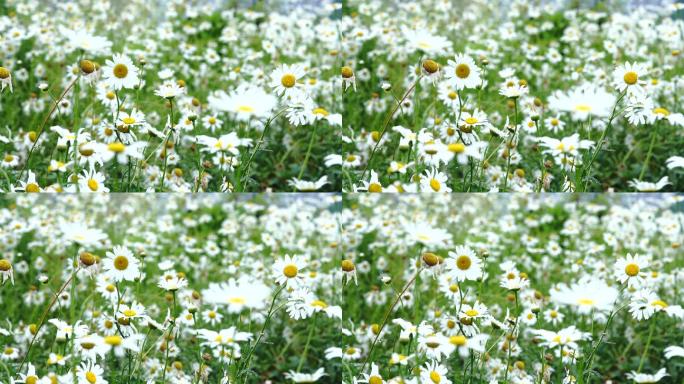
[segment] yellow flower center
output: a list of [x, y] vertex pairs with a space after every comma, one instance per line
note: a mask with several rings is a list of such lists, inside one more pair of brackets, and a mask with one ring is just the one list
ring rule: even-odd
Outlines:
[[128, 69], [126, 65], [119, 63], [114, 66], [113, 71], [114, 76], [120, 79], [126, 78], [126, 77], [128, 73]]
[[295, 84], [296, 80], [296, 77], [292, 74], [287, 74], [283, 75], [281, 79], [281, 83], [284, 87], [288, 88], [292, 88]]
[[38, 377], [33, 375], [26, 377], [25, 382], [27, 384], [37, 384], [38, 382]]
[[125, 148], [125, 146], [123, 143], [119, 142], [114, 142], [109, 144], [108, 145], [108, 149], [113, 152], [117, 153], [121, 153], [124, 152]]
[[441, 183], [437, 180], [435, 179], [431, 179], [429, 184], [432, 189], [436, 192], [440, 192], [439, 191], [441, 188]]
[[109, 345], [113, 346], [117, 346], [121, 345], [122, 341], [122, 338], [118, 335], [110, 335], [112, 336], [107, 336], [104, 338], [104, 342]]
[[289, 278], [293, 278], [297, 276], [298, 270], [297, 266], [296, 266], [292, 264], [288, 264], [288, 265], [284, 267], [283, 272], [284, 275]]
[[319, 107], [317, 108], [315, 108], [312, 112], [313, 114], [323, 116], [328, 116], [329, 114], [329, 112], [323, 108]]
[[473, 317], [478, 315], [480, 313], [476, 310], [474, 309], [470, 309], [466, 311], [465, 310], [465, 314], [470, 317]]
[[429, 375], [430, 378], [433, 383], [438, 384], [440, 383], [441, 379], [441, 377], [438, 372], [434, 371], [431, 371]]
[[317, 307], [324, 309], [328, 307], [328, 305], [324, 302], [320, 300], [314, 300], [311, 304], [312, 306]]
[[12, 162], [14, 158], [14, 156], [10, 154], [6, 154], [4, 159], [6, 163], [7, 162]]
[[98, 190], [99, 186], [99, 183], [94, 179], [89, 179], [87, 183], [88, 186], [90, 190], [94, 192]]
[[625, 266], [625, 272], [629, 277], [637, 276], [640, 270], [639, 266], [637, 264], [631, 263]]
[[212, 124], [216, 124], [217, 121], [216, 118], [212, 117], [211, 116], [208, 120], [209, 124], [214, 125]]
[[586, 104], [579, 104], [575, 106], [575, 110], [579, 111], [580, 112], [589, 112], [593, 109], [592, 108], [590, 105]]
[[659, 299], [652, 302], [651, 305], [656, 306], [660, 306], [658, 307], [664, 308], [668, 307], [668, 304], [662, 300]]
[[5, 272], [9, 271], [12, 267], [10, 262], [8, 260], [4, 259], [0, 259], [0, 271]]
[[465, 255], [461, 255], [463, 256], [459, 256], [456, 262], [457, 267], [461, 270], [468, 270], [470, 267], [472, 263], [471, 258]]
[[451, 344], [458, 346], [462, 346], [466, 344], [467, 340], [465, 336], [461, 335], [454, 335], [456, 336], [451, 336], [449, 340]]
[[123, 123], [129, 125], [134, 124], [136, 122], [135, 118], [129, 116], [122, 119]]
[[383, 381], [381, 377], [377, 376], [371, 376], [368, 381], [368, 384], [383, 384]]
[[131, 309], [127, 309], [122, 312], [125, 316], [130, 317], [132, 317], [136, 315], [137, 313], [135, 310]]
[[40, 192], [40, 187], [35, 183], [30, 183], [26, 185], [25, 190], [26, 192], [31, 193], [35, 193]]
[[112, 100], [115, 98], [115, 93], [111, 91], [108, 91], [105, 96], [106, 96], [107, 99]]
[[465, 145], [461, 143], [453, 143], [448, 145], [448, 150], [454, 153], [458, 153], [456, 154], [463, 153], [465, 150]]
[[455, 72], [456, 76], [462, 79], [467, 79], [470, 73], [470, 69], [468, 65], [466, 64], [460, 64], [456, 67]]
[[559, 120], [555, 118], [552, 118], [550, 122], [552, 126], [558, 126], [559, 124]]
[[623, 78], [625, 83], [629, 85], [633, 85], [637, 83], [638, 79], [638, 76], [636, 72], [630, 71], [626, 73], [625, 73]]
[[246, 105], [242, 105], [237, 108], [238, 112], [242, 112], [249, 113], [254, 112], [254, 108], [250, 106]]
[[454, 100], [457, 98], [457, 93], [453, 91], [452, 91], [447, 94], [449, 95], [447, 95], [449, 99]]
[[378, 183], [371, 183], [368, 188], [368, 192], [374, 193], [378, 193], [382, 192], [382, 186]]
[[116, 269], [122, 271], [126, 270], [129, 264], [127, 257], [123, 256], [117, 256], [114, 260], [114, 265]]
[[0, 67], [0, 79], [7, 79], [10, 75], [10, 74], [9, 70], [4, 67]]
[[663, 116], [669, 116], [670, 112], [667, 109], [660, 107], [653, 109], [653, 113]]
[[91, 371], [88, 371], [85, 375], [86, 380], [90, 383], [93, 384], [95, 384], [97, 380], [97, 378], [95, 374]]
[[577, 301], [577, 303], [580, 305], [593, 305], [595, 304], [595, 300], [588, 298], [582, 298]]
[[474, 117], [469, 117], [465, 119], [465, 122], [470, 125], [472, 125], [478, 123], [478, 119]]

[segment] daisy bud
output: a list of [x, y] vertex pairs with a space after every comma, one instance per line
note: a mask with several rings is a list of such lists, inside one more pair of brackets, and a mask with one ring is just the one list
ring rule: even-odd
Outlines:
[[90, 74], [93, 73], [96, 69], [95, 65], [92, 61], [88, 60], [81, 60], [80, 65], [80, 70], [86, 74]]
[[432, 60], [428, 59], [429, 60], [424, 60], [422, 65], [424, 70], [428, 73], [431, 74], [435, 73], [439, 71], [440, 67], [438, 63]]
[[198, 107], [200, 106], [200, 102], [197, 98], [193, 98], [192, 100], [192, 104], [194, 107]]
[[343, 66], [341, 69], [341, 74], [343, 78], [348, 79], [352, 78], [354, 75], [352, 68], [348, 66]]
[[351, 260], [347, 259], [343, 260], [341, 265], [344, 272], [351, 272], [355, 270], [355, 266], [353, 262]]
[[211, 354], [207, 353], [205, 353], [202, 355], [202, 359], [206, 362], [210, 362], [212, 359], [212, 358]]
[[86, 266], [91, 266], [95, 264], [96, 260], [95, 256], [91, 253], [87, 252], [82, 252], [79, 257], [82, 264]]
[[535, 314], [536, 315], [540, 312], [540, 308], [536, 306], [534, 306], [533, 308], [532, 306], [531, 312]]
[[531, 116], [531, 120], [534, 122], [538, 122], [540, 120], [540, 116], [535, 114]]
[[180, 177], [179, 178], [183, 176], [183, 172], [181, 168], [174, 168], [173, 172], [176, 177]]
[[378, 131], [372, 131], [371, 134], [371, 138], [372, 138], [374, 142], [378, 142], [380, 139], [380, 132]]
[[182, 88], [185, 88], [186, 87], [186, 83], [183, 79], [179, 79], [177, 82], [177, 85]]
[[390, 284], [392, 280], [391, 276], [385, 274], [380, 277], [381, 281], [385, 284]]
[[188, 312], [192, 314], [198, 313], [196, 312], [198, 311], [197, 307], [193, 306], [192, 305], [189, 309], [188, 307]]
[[0, 259], [0, 271], [5, 272], [9, 271], [12, 267], [11, 263], [6, 259]]
[[430, 252], [427, 252], [422, 255], [422, 258], [425, 263], [426, 264], [431, 267], [436, 265], [440, 263], [439, 257], [435, 254]]
[[38, 276], [38, 281], [43, 284], [45, 284], [49, 281], [49, 277], [47, 275], [43, 274], [42, 274]]
[[47, 90], [49, 86], [48, 85], [47, 83], [43, 82], [42, 82], [38, 84], [38, 88], [42, 91], [43, 91], [43, 92]]
[[519, 168], [518, 167], [515, 171], [515, 175], [520, 178], [524, 178], [525, 176], [525, 171], [523, 169]]
[[198, 116], [195, 114], [191, 114], [188, 116], [188, 120], [192, 121], [190, 122], [194, 122], [197, 120]]

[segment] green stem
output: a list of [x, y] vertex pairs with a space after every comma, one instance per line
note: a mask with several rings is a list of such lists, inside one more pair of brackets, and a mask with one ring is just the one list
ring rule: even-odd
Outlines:
[[637, 371], [637, 373], [640, 373], [642, 368], [651, 343], [652, 338], [655, 328], [656, 322], [656, 318], [657, 314], [654, 314], [653, 318], [652, 318], [647, 341], [645, 348], [641, 356], [639, 364]]
[[313, 144], [316, 134], [316, 129], [318, 125], [316, 122], [313, 127], [312, 135], [311, 136], [302, 166], [301, 165], [300, 171], [297, 178], [300, 180], [306, 168], [309, 159]]
[[642, 166], [642, 168], [639, 176], [639, 180], [640, 182], [643, 178], [648, 167], [652, 154], [655, 142], [655, 139], [657, 135], [657, 132], [658, 124], [656, 123], [653, 128], [652, 132], [651, 133], [651, 139], [647, 155]]

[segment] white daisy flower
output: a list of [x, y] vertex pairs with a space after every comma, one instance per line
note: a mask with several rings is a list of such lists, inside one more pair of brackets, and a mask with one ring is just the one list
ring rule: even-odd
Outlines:
[[128, 56], [121, 54], [115, 54], [112, 59], [106, 61], [106, 65], [102, 67], [103, 78], [106, 84], [116, 90], [124, 88], [132, 89], [139, 84], [139, 70]]

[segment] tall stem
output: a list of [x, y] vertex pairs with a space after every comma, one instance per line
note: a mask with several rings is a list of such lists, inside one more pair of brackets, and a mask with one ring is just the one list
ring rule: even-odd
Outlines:
[[367, 355], [361, 370], [363, 372], [371, 356], [377, 342], [382, 332], [382, 331], [388, 320], [390, 315], [399, 301], [403, 295], [413, 283], [417, 278], [424, 268], [421, 267], [416, 273], [408, 282], [404, 287], [401, 292], [396, 298], [392, 304], [388, 309], [380, 326]]
[[514, 130], [510, 140], [509, 139], [507, 150], [507, 160], [506, 171], [504, 177], [504, 186], [502, 192], [506, 192], [509, 174], [510, 167], [511, 157], [512, 146], [517, 132], [518, 124], [518, 117], [517, 98], [514, 98]]
[[658, 123], [656, 123], [653, 128], [652, 132], [651, 133], [651, 139], [647, 155], [642, 166], [642, 168], [639, 177], [640, 182], [643, 178], [648, 167], [652, 154], [657, 134]]
[[420, 75], [416, 80], [410, 87], [406, 92], [400, 101], [396, 104], [394, 108], [391, 112], [386, 118], [384, 122], [383, 127], [381, 131], [377, 141], [374, 146], [372, 150], [361, 177], [362, 181], [363, 180], [367, 171], [371, 164], [376, 151], [383, 137], [390, 122], [400, 107], [403, 102], [411, 93], [415, 88], [420, 81], [424, 75]]
[[656, 322], [656, 318], [657, 314], [654, 314], [650, 325], [649, 333], [646, 345], [640, 359], [639, 365], [636, 373], [640, 373], [642, 368], [645, 361], [646, 356], [650, 347], [651, 342], [652, 338], [655, 328]]
[[173, 103], [173, 99], [169, 99], [170, 103], [170, 118], [171, 120], [170, 125], [170, 129], [167, 135], [162, 149], [164, 156], [163, 169], [159, 184], [159, 191], [163, 193], [163, 185], [165, 178], [167, 166], [168, 154], [168, 142], [173, 131], [174, 123]]
[[300, 171], [298, 175], [298, 179], [302, 179], [301, 178], [306, 168], [309, 159], [313, 144], [316, 134], [316, 129], [318, 125], [317, 123], [314, 123], [312, 134], [310, 139], [303, 163], [300, 169]]

